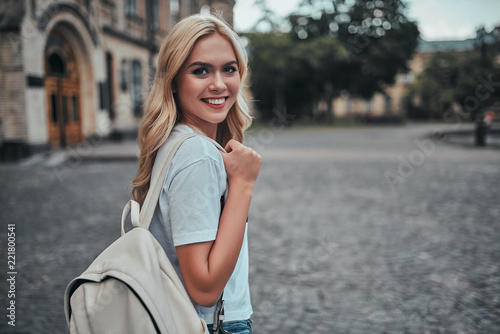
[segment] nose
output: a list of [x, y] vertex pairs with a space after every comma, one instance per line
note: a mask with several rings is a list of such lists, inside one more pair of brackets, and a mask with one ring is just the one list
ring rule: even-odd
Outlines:
[[218, 93], [225, 91], [227, 87], [225, 83], [221, 74], [222, 73], [216, 73], [213, 77], [211, 83], [210, 81], [209, 90], [216, 92], [220, 92]]

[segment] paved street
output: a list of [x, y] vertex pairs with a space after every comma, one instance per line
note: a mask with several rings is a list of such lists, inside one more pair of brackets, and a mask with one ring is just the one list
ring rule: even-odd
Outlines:
[[[443, 125], [407, 125], [400, 127], [379, 127], [346, 129], [300, 128], [285, 130], [276, 127], [255, 129], [247, 142], [260, 152], [264, 160], [251, 208], [249, 233], [251, 264], [251, 282], [255, 333], [500, 333], [500, 149], [496, 147], [477, 148], [462, 142], [457, 143], [442, 134]], [[133, 160], [124, 158], [105, 162], [90, 157], [100, 149], [113, 150], [113, 146], [102, 143], [102, 147], [91, 147], [70, 159], [34, 159], [27, 163], [0, 165], [0, 220], [2, 224], [0, 257], [5, 261], [0, 288], [3, 311], [7, 313], [7, 224], [16, 224], [16, 328], [10, 327], [4, 314], [0, 326], [1, 333], [67, 333], [63, 309], [63, 292], [69, 281], [85, 269], [95, 256], [118, 236], [121, 211], [129, 196], [129, 185], [138, 167]]]

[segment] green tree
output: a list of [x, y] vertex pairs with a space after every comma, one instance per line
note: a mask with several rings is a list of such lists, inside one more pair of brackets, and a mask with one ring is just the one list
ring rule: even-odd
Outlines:
[[419, 33], [416, 24], [408, 20], [405, 14], [405, 4], [400, 0], [356, 0], [350, 7], [347, 1], [337, 0], [304, 0], [299, 8], [298, 13], [290, 17], [294, 38], [298, 40], [309, 40], [325, 36], [336, 37], [348, 52], [345, 60], [348, 71], [344, 71], [341, 77], [337, 76], [337, 88], [346, 89], [353, 95], [369, 98], [376, 92], [382, 92], [387, 85], [393, 84], [397, 74], [408, 70], [407, 63], [412, 57], [417, 46]]
[[346, 51], [335, 38], [319, 38], [307, 43], [296, 43], [290, 34], [278, 33], [254, 33], [246, 35], [250, 42], [249, 48], [252, 86], [252, 91], [264, 119], [271, 119], [276, 111], [281, 112], [286, 108], [286, 112], [296, 118], [311, 117], [315, 101], [332, 97], [324, 95], [333, 90], [327, 87], [332, 84], [334, 76], [342, 71], [341, 66], [344, 62]]
[[251, 74], [251, 88], [255, 99], [258, 105], [262, 118], [267, 119], [271, 119], [273, 114], [273, 109], [277, 109], [282, 110], [285, 104], [284, 97], [285, 86], [288, 74], [287, 68], [290, 51], [292, 47], [292, 43], [290, 39], [286, 34], [270, 33], [254, 33], [245, 35], [249, 40], [249, 50]]
[[[281, 110], [286, 107], [288, 113], [298, 117], [311, 117], [314, 105], [320, 100], [330, 101], [344, 89], [355, 95], [368, 98], [378, 91], [383, 91], [386, 85], [394, 83], [397, 72], [407, 70], [406, 63], [412, 56], [417, 43], [418, 31], [415, 24], [408, 21], [404, 14], [404, 3], [395, 0], [375, 1], [358, 0], [348, 7], [343, 1], [327, 0], [305, 0], [295, 13], [288, 18], [292, 30], [288, 33], [247, 34], [250, 41], [250, 58], [252, 73], [252, 90], [264, 118], [271, 118], [273, 109]], [[264, 20], [273, 22], [272, 26], [282, 26], [266, 12]], [[332, 116], [331, 104], [328, 102], [327, 118]], [[260, 5], [265, 7], [265, 2], [260, 1]]]
[[[454, 106], [459, 108], [463, 115], [473, 120], [478, 112], [499, 102], [500, 94], [500, 70], [495, 63], [496, 52], [484, 53], [484, 45], [474, 50], [463, 52], [437, 52], [430, 57], [423, 72], [419, 76], [412, 88], [411, 95], [419, 97], [422, 102], [423, 117], [437, 118], [442, 119], [445, 113], [452, 110]], [[491, 50], [495, 50], [496, 45], [491, 45]]]

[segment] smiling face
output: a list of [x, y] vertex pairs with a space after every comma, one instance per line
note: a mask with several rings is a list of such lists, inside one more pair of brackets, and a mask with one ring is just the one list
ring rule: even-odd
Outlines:
[[177, 95], [178, 106], [182, 111], [185, 123], [190, 124], [197, 127], [210, 137], [215, 138], [218, 124], [224, 120], [236, 100], [240, 85], [240, 76], [236, 57], [230, 42], [219, 34], [215, 33], [198, 39], [192, 51], [175, 78], [174, 91]]

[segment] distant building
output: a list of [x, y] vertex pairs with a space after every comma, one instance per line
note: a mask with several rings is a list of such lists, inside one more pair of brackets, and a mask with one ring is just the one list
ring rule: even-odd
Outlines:
[[478, 44], [479, 39], [482, 37], [485, 43], [490, 44], [500, 40], [500, 26], [488, 33], [483, 29], [478, 30], [476, 38], [463, 40], [443, 41], [425, 41], [420, 39], [416, 52], [413, 58], [409, 63], [409, 72], [398, 74], [395, 81], [395, 84], [387, 87], [384, 93], [377, 93], [369, 100], [351, 97], [348, 91], [341, 92], [341, 96], [332, 101], [332, 107], [335, 117], [355, 117], [368, 118], [373, 120], [380, 119], [396, 120], [405, 118], [407, 112], [406, 108], [408, 104], [408, 92], [410, 87], [418, 76], [424, 70], [426, 62], [433, 53], [446, 51], [457, 52], [461, 52], [473, 50]]
[[105, 137], [113, 135], [135, 134], [142, 115], [142, 105], [155, 71], [157, 53], [162, 40], [169, 28], [181, 19], [200, 10], [203, 6], [208, 5], [221, 12], [226, 21], [232, 24], [234, 0], [64, 0], [32, 0], [28, 1], [0, 0], [0, 134], [1, 154], [3, 159], [16, 159], [54, 147], [75, 146], [91, 136]]

